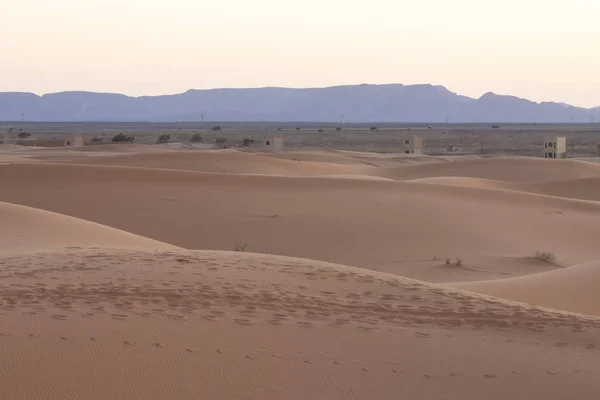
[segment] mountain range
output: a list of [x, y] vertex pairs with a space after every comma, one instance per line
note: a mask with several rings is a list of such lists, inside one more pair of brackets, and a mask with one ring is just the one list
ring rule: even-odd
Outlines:
[[182, 94], [134, 97], [118, 94], [83, 92], [64, 92], [39, 96], [32, 93], [10, 92], [0, 93], [0, 121], [20, 121], [23, 112], [28, 121], [70, 122], [139, 121], [158, 122], [199, 121], [203, 118], [207, 121], [262, 121], [327, 122], [339, 121], [342, 114], [346, 121], [357, 122], [457, 122], [538, 123], [559, 123], [600, 121], [600, 107], [589, 109], [553, 102], [538, 103], [515, 97], [488, 93], [476, 99], [456, 94], [442, 86], [430, 85], [407, 85], [397, 84], [375, 85], [359, 85], [301, 89], [270, 87], [265, 88], [190, 90]]

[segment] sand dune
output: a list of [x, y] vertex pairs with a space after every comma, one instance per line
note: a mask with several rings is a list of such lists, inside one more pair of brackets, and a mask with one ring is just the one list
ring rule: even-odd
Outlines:
[[532, 183], [524, 185], [519, 189], [532, 192], [562, 197], [587, 200], [600, 201], [600, 177], [591, 177], [593, 178], [588, 178], [564, 180], [560, 180], [544, 182]]
[[436, 177], [411, 180], [410, 182], [454, 186], [507, 190], [535, 193], [567, 198], [597, 201], [600, 201], [600, 177], [575, 179], [555, 180], [527, 183], [519, 183], [507, 182], [476, 178], [450, 177]]
[[135, 399], [389, 399], [408, 398], [431, 399], [591, 399], [597, 394], [600, 320], [519, 305], [384, 274], [315, 261], [252, 254], [184, 251], [157, 253], [114, 251], [66, 251], [7, 259], [0, 257], [3, 271], [10, 274], [2, 278], [0, 348], [4, 360], [0, 368], [0, 389], [3, 397], [12, 400]]
[[600, 164], [574, 160], [549, 160], [525, 157], [494, 158], [459, 160], [450, 162], [384, 169], [381, 176], [393, 179], [408, 180], [427, 178], [450, 177], [477, 178], [488, 179], [509, 182], [532, 182], [553, 180], [574, 179], [600, 177]]
[[[275, 159], [298, 160], [305, 162], [330, 163], [339, 165], [368, 166], [374, 166], [374, 164], [370, 162], [365, 158], [355, 157], [335, 151], [311, 150], [289, 150], [291, 151], [279, 152], [273, 152], [265, 151], [255, 152], [255, 154], [259, 154], [264, 157]], [[357, 153], [361, 155], [365, 153]]]
[[600, 316], [600, 292], [598, 288], [600, 284], [600, 262], [597, 261], [527, 276], [491, 281], [474, 282], [455, 284], [454, 286], [477, 292], [538, 305], [581, 313]]
[[116, 153], [135, 154], [154, 153], [177, 152], [179, 149], [171, 149], [171, 148], [159, 145], [133, 144], [101, 144], [103, 145], [98, 145], [79, 147], [66, 148], [65, 150], [76, 153], [85, 153], [89, 152], [102, 153]]
[[223, 151], [219, 152], [205, 151], [174, 151], [161, 153], [139, 153], [90, 159], [90, 158], [81, 159], [75, 161], [87, 164], [155, 168], [221, 173], [246, 174], [259, 174], [293, 176], [306, 176], [338, 174], [361, 174], [365, 171], [370, 171], [374, 168], [364, 165], [345, 165], [328, 162], [319, 162], [315, 161], [303, 162], [300, 158], [292, 157], [296, 160], [271, 157], [260, 153], [250, 153], [234, 151]]
[[[477, 269], [483, 269], [479, 262], [481, 256], [527, 257], [539, 250], [554, 251], [562, 264], [568, 265], [600, 259], [600, 249], [594, 239], [600, 235], [600, 204], [517, 192], [371, 180], [303, 178], [228, 175], [154, 169], [50, 164], [14, 164], [0, 167], [0, 178], [4, 189], [0, 193], [0, 200], [21, 204], [82, 218], [185, 248], [231, 250], [238, 244], [247, 244], [250, 251], [316, 259], [358, 266], [402, 275], [405, 268], [411, 269], [413, 278], [422, 278], [412, 266], [437, 256], [439, 260], [441, 281], [455, 279], [443, 266], [445, 257], [462, 257], [467, 268], [477, 263]], [[478, 280], [498, 278], [498, 274], [491, 270], [488, 277], [478, 272], [473, 274]]]
[[410, 180], [409, 182], [416, 183], [466, 187], [489, 189], [512, 190], [518, 190], [520, 184], [511, 182], [507, 182], [489, 179], [464, 177], [431, 177], [427, 178], [422, 178]]
[[[595, 239], [600, 236], [600, 202], [596, 202], [600, 165], [570, 160], [549, 161], [518, 158], [452, 159], [324, 152], [245, 153], [233, 150], [206, 152], [133, 145], [108, 145], [62, 151], [48, 150], [33, 163], [22, 157], [0, 166], [0, 398], [13, 400], [188, 399], [488, 399], [591, 399], [598, 396], [600, 321], [599, 317], [600, 250]], [[532, 258], [537, 249], [556, 253], [558, 264], [549, 264]], [[231, 249], [242, 244], [248, 252], [210, 251]]]
[[0, 245], [3, 253], [57, 250], [67, 248], [102, 248], [148, 250], [163, 250], [176, 249], [176, 247], [115, 229], [75, 218], [22, 206], [0, 202]]

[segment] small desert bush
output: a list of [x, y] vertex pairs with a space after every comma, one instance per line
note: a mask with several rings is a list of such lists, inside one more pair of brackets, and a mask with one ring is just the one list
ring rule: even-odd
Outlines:
[[556, 257], [554, 253], [545, 251], [537, 251], [535, 257], [535, 259], [549, 263], [553, 263], [552, 264], [556, 262]]
[[170, 135], [168, 134], [163, 134], [158, 137], [157, 142], [159, 144], [164, 144], [168, 143], [170, 139]]
[[448, 258], [445, 259], [445, 265], [449, 265], [447, 266], [454, 265], [460, 267], [462, 266], [463, 262], [461, 258], [459, 257], [457, 257], [453, 264], [453, 262], [452, 259], [448, 257]]
[[234, 251], [239, 252], [245, 252], [248, 245], [246, 244], [242, 245], [236, 245], [235, 244]]

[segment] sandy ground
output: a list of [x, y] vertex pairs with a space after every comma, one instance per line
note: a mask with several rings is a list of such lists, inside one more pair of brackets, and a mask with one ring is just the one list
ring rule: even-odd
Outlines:
[[[44, 154], [4, 148], [0, 160], [0, 399], [195, 399], [199, 398], [300, 399], [514, 399], [592, 399], [599, 393], [600, 310], [598, 306], [600, 207], [596, 197], [600, 166], [591, 162], [506, 158], [452, 158], [309, 151], [275, 153], [211, 152], [170, 149], [163, 151], [137, 145], [84, 151], [42, 150]], [[556, 254], [553, 264], [533, 257], [538, 249]], [[245, 245], [246, 252], [227, 251]]]

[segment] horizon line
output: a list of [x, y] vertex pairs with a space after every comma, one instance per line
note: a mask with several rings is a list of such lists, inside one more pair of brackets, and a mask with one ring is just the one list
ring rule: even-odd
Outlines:
[[451, 90], [444, 85], [429, 83], [406, 84], [400, 83], [384, 83], [380, 84], [362, 83], [356, 84], [348, 84], [325, 86], [295, 87], [285, 86], [268, 86], [246, 87], [220, 87], [200, 89], [191, 88], [182, 92], [148, 95], [131, 95], [123, 93], [85, 90], [69, 90], [54, 92], [48, 92], [41, 94], [35, 92], [21, 91], [0, 91], [0, 94], [30, 94], [40, 97], [68, 93], [77, 93], [98, 94], [123, 96], [135, 99], [151, 97], [173, 96], [182, 95], [194, 91], [203, 92], [225, 90], [254, 90], [273, 89], [296, 90], [314, 90], [347, 87], [374, 86], [397, 86], [410, 87], [425, 86], [442, 88], [455, 95], [468, 98], [474, 100], [479, 100], [488, 95], [493, 95], [501, 97], [508, 97], [528, 101], [537, 104], [551, 103], [565, 105], [571, 107], [589, 110], [600, 108], [600, 105], [588, 107], [575, 105], [555, 100], [537, 101], [509, 94], [500, 94], [492, 91], [488, 91], [478, 97], [472, 97], [467, 95], [463, 95]]

